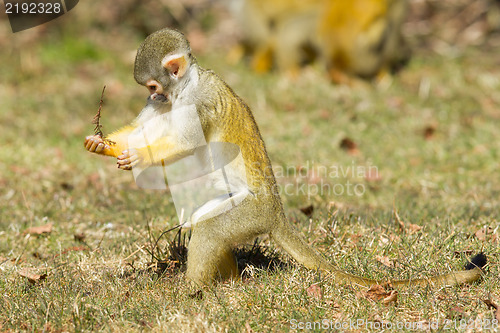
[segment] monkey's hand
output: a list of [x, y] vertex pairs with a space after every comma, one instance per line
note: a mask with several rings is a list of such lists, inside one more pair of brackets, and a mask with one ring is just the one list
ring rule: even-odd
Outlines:
[[126, 170], [130, 170], [134, 167], [138, 165], [142, 160], [141, 155], [138, 150], [131, 148], [133, 149], [128, 149], [123, 151], [122, 154], [117, 157], [117, 164], [119, 169]]
[[98, 135], [94, 135], [85, 137], [84, 145], [87, 150], [94, 153], [102, 155], [117, 157], [119, 154], [119, 147], [117, 147], [115, 143], [107, 140]]
[[85, 139], [84, 145], [86, 149], [90, 152], [96, 153], [99, 154], [105, 154], [105, 150], [110, 150], [110, 148], [109, 144], [104, 141], [99, 135], [94, 135], [92, 136], [87, 136]]

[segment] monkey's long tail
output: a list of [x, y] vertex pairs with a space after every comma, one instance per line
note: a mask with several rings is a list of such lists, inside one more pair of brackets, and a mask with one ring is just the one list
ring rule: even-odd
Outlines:
[[296, 260], [307, 268], [315, 270], [325, 271], [336, 283], [343, 284], [348, 284], [356, 288], [369, 287], [375, 284], [386, 285], [394, 287], [399, 289], [417, 286], [423, 287], [428, 286], [440, 287], [457, 285], [466, 283], [470, 283], [479, 279], [482, 275], [482, 269], [487, 263], [486, 256], [481, 253], [472, 258], [470, 263], [466, 266], [465, 270], [452, 272], [427, 278], [403, 280], [376, 280], [353, 275], [347, 273], [340, 270], [326, 261], [322, 256], [309, 246], [285, 219], [280, 221], [270, 235], [273, 240]]

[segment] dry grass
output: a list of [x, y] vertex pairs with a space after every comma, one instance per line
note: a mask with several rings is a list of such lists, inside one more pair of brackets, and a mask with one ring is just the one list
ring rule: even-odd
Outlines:
[[[370, 277], [414, 278], [462, 268], [471, 253], [487, 252], [489, 263], [484, 280], [477, 284], [438, 290], [418, 289], [399, 292], [397, 304], [387, 305], [367, 299], [349, 287], [332, 285], [325, 277], [299, 267], [264, 238], [260, 243], [265, 252], [244, 252], [239, 261], [246, 268], [243, 280], [221, 284], [194, 296], [181, 271], [167, 271], [159, 277], [151, 267], [153, 242], [177, 220], [169, 193], [138, 190], [130, 174], [117, 170], [112, 160], [90, 155], [83, 150], [82, 139], [93, 132], [92, 117], [97, 111], [102, 85], [107, 85], [101, 121], [106, 132], [125, 124], [141, 109], [147, 91], [133, 83], [131, 58], [123, 55], [138, 45], [134, 38], [108, 49], [94, 45], [91, 37], [75, 39], [71, 31], [20, 47], [13, 47], [0, 54], [3, 81], [0, 85], [0, 171], [0, 331], [246, 331], [287, 331], [302, 322], [318, 322], [324, 319], [336, 324], [361, 319], [368, 323], [412, 323], [426, 328], [438, 321], [454, 328], [461, 323], [484, 325], [496, 315], [482, 300], [490, 298], [499, 302], [498, 229], [500, 178], [498, 171], [500, 136], [497, 123], [500, 116], [498, 49], [467, 49], [448, 57], [420, 51], [400, 74], [371, 85], [362, 84], [352, 87], [330, 85], [316, 68], [306, 68], [297, 82], [272, 75], [256, 76], [242, 65], [228, 66], [217, 51], [198, 59], [203, 66], [215, 68], [252, 106], [276, 170], [300, 169], [300, 173], [282, 172], [277, 181], [292, 191], [283, 195], [289, 220], [314, 246], [345, 271]], [[310, 193], [315, 189], [348, 183], [364, 187], [362, 195], [335, 194], [331, 189], [322, 194]], [[375, 166], [377, 173], [340, 176], [316, 174], [312, 171], [357, 168]], [[39, 235], [24, 233], [27, 228], [53, 223], [52, 232]], [[23, 268], [46, 278], [33, 283], [18, 274]], [[157, 250], [164, 254], [174, 232], [159, 240]], [[310, 219], [298, 209], [311, 205], [315, 208]], [[402, 230], [394, 214], [395, 207], [408, 230]], [[308, 293], [308, 287], [319, 282], [320, 293]], [[492, 227], [486, 235], [477, 232], [484, 227]], [[355, 146], [340, 146], [348, 138]]]

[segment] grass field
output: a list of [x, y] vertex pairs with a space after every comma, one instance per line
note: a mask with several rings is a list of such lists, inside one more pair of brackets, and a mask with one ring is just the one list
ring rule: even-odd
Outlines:
[[[168, 192], [138, 190], [131, 174], [117, 169], [113, 160], [89, 154], [83, 149], [83, 137], [93, 133], [92, 117], [96, 113], [102, 86], [107, 85], [102, 120], [105, 134], [131, 120], [142, 107], [148, 92], [133, 81], [131, 57], [94, 46], [90, 40], [62, 38], [21, 48], [14, 46], [0, 53], [2, 76], [0, 99], [0, 331], [191, 331], [267, 332], [298, 329], [314, 322], [332, 326], [356, 322], [349, 330], [370, 331], [383, 325], [460, 330], [460, 326], [489, 328], [496, 314], [483, 300], [500, 301], [498, 234], [500, 210], [500, 94], [500, 64], [497, 49], [471, 49], [448, 56], [418, 51], [406, 68], [394, 77], [387, 77], [372, 85], [360, 83], [351, 87], [330, 85], [318, 68], [306, 68], [296, 82], [277, 75], [257, 76], [243, 65], [229, 65], [217, 50], [198, 59], [202, 66], [215, 69], [252, 107], [281, 186], [287, 214], [292, 224], [329, 260], [348, 272], [374, 278], [415, 278], [461, 269], [471, 255], [485, 251], [489, 261], [483, 281], [471, 285], [435, 290], [421, 288], [399, 291], [397, 302], [387, 305], [367, 298], [350, 287], [330, 284], [324, 277], [300, 267], [265, 238], [259, 240], [266, 257], [246, 267], [243, 280], [224, 283], [193, 296], [181, 270], [169, 270], [159, 277], [151, 267], [176, 233], [167, 234], [159, 242], [153, 257], [150, 252], [161, 232], [175, 225], [177, 217]], [[313, 205], [311, 218], [299, 209]], [[49, 233], [32, 228], [52, 224]], [[262, 262], [278, 268], [268, 270]]]

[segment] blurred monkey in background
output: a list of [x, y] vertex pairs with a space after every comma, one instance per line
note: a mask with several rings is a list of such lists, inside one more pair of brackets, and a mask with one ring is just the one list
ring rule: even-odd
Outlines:
[[242, 25], [244, 50], [251, 55], [251, 66], [255, 72], [267, 72], [275, 67], [281, 71], [297, 74], [301, 66], [316, 60], [320, 63], [333, 81], [340, 82], [352, 76], [371, 78], [399, 67], [409, 56], [409, 50], [401, 34], [401, 26], [405, 19], [408, 5], [406, 0], [256, 0], [241, 0], [235, 10]]

